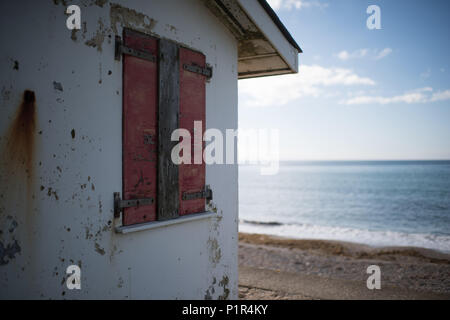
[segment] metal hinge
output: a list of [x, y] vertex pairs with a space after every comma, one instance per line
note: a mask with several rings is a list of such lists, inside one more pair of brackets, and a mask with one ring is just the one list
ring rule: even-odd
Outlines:
[[130, 55], [139, 58], [147, 60], [152, 62], [156, 62], [156, 56], [152, 54], [147, 52], [134, 49], [123, 45], [121, 38], [117, 35], [115, 38], [115, 60], [120, 61], [121, 59], [122, 54]]
[[207, 79], [210, 79], [212, 76], [212, 67], [207, 65], [205, 68], [201, 67], [195, 64], [190, 64], [192, 65], [187, 64], [183, 64], [183, 69], [188, 71], [200, 74], [204, 76], [206, 76]]
[[205, 199], [208, 201], [212, 200], [213, 196], [212, 190], [211, 190], [209, 185], [206, 185], [204, 189], [198, 192], [194, 192], [190, 193], [184, 192], [182, 196], [182, 200], [190, 200], [201, 199]]
[[124, 208], [135, 207], [150, 205], [154, 203], [154, 199], [152, 198], [131, 199], [129, 200], [122, 200], [119, 192], [114, 192], [114, 215], [115, 219], [120, 217], [120, 213]]

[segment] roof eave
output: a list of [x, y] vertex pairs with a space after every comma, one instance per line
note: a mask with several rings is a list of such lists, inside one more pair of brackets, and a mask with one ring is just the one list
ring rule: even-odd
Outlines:
[[240, 79], [273, 75], [278, 75], [298, 72], [298, 53], [302, 52], [301, 48], [295, 41], [265, 0], [204, 0], [205, 5], [216, 15], [233, 34], [238, 41], [238, 78]]

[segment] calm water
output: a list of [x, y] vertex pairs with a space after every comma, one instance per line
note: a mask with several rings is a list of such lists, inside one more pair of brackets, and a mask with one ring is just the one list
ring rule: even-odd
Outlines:
[[299, 238], [343, 240], [364, 243], [377, 246], [384, 245], [400, 245], [426, 247], [450, 252], [450, 161], [377, 162], [289, 162], [281, 164], [279, 174], [272, 176], [260, 176], [258, 167], [241, 166], [239, 170], [240, 231], [272, 234]]

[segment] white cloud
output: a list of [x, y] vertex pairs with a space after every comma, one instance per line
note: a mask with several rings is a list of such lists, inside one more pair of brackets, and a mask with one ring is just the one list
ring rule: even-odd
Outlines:
[[347, 52], [349, 51], [344, 50], [334, 55], [341, 60], [346, 61], [352, 59], [360, 59], [366, 57], [376, 60], [379, 60], [386, 57], [387, 56], [392, 53], [392, 49], [390, 48], [386, 48], [380, 51], [378, 50], [370, 50], [365, 48], [363, 49], [359, 49], [352, 52]]
[[409, 104], [418, 103], [424, 103], [440, 101], [449, 100], [450, 98], [450, 90], [441, 91], [432, 93], [433, 89], [429, 87], [424, 87], [426, 88], [422, 88], [407, 92], [401, 95], [392, 96], [388, 97], [382, 96], [370, 96], [364, 95], [356, 96], [346, 100], [341, 101], [341, 104], [351, 105], [372, 104], [379, 104], [383, 105], [397, 103], [405, 103]]
[[324, 8], [328, 7], [328, 3], [323, 3], [319, 1], [315, 0], [311, 1], [299, 0], [268, 0], [268, 2], [273, 9], [275, 10], [279, 10], [283, 9], [290, 10], [294, 9], [299, 10], [305, 8], [315, 7]]
[[441, 91], [432, 94], [430, 101], [432, 102], [439, 101], [449, 100], [450, 98], [450, 90], [446, 90], [441, 92]]
[[325, 87], [340, 86], [357, 86], [361, 85], [370, 86], [375, 85], [375, 82], [370, 78], [359, 76], [350, 69], [338, 68], [327, 68], [317, 65], [301, 65], [297, 74], [277, 76], [243, 80], [239, 81], [239, 93], [242, 105], [254, 107], [275, 106], [280, 106], [300, 98], [325, 96], [329, 90], [325, 92]]
[[340, 59], [345, 61], [351, 59], [362, 58], [366, 56], [368, 52], [368, 49], [360, 49], [350, 53], [349, 52], [344, 50], [344, 51], [339, 52], [336, 56]]
[[282, 0], [269, 0], [267, 1], [271, 7], [275, 10], [279, 10], [281, 6]]
[[383, 49], [383, 50], [379, 52], [375, 58], [377, 60], [381, 59], [387, 56], [392, 53], [392, 49], [390, 48], [387, 48]]

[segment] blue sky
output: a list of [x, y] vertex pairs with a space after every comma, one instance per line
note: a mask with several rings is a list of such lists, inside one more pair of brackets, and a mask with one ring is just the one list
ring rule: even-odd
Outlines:
[[[300, 69], [298, 74], [239, 81], [239, 128], [279, 128], [281, 160], [317, 160], [450, 159], [450, 23], [447, 16], [450, 11], [450, 1], [376, 0], [371, 1], [355, 0], [270, 0], [269, 2], [305, 53], [299, 55]], [[381, 30], [370, 30], [365, 26], [368, 15], [365, 11], [369, 5], [378, 5], [381, 9]]]

